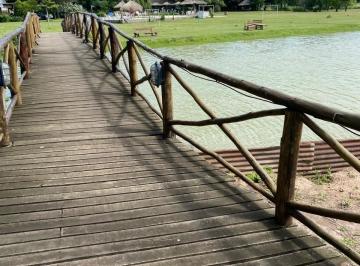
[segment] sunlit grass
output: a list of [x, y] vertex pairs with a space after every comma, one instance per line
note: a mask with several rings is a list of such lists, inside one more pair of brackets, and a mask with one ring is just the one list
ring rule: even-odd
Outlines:
[[[62, 31], [61, 24], [61, 19], [56, 19], [54, 20], [50, 20], [49, 22], [42, 20], [41, 21], [41, 26], [42, 32], [58, 32]], [[7, 22], [5, 23], [0, 23], [0, 37], [5, 35], [13, 31], [22, 25], [22, 22]]]
[[[139, 39], [152, 47], [177, 46], [191, 44], [201, 44], [215, 42], [227, 42], [232, 41], [273, 38], [290, 36], [327, 34], [331, 33], [351, 31], [360, 31], [360, 10], [350, 10], [347, 12], [342, 11], [336, 12], [278, 12], [236, 12], [230, 13], [226, 16], [222, 13], [217, 13], [214, 18], [200, 19], [188, 19], [126, 24], [118, 24], [119, 28], [132, 35], [136, 28], [147, 27], [153, 27], [158, 34], [156, 37], [140, 37]], [[244, 31], [244, 24], [247, 20], [262, 19], [266, 25], [265, 30]]]

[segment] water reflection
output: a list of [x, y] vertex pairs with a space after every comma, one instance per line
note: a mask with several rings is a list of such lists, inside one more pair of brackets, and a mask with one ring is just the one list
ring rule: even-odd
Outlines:
[[[252, 41], [157, 49], [162, 53], [187, 60], [254, 83], [272, 88], [294, 96], [310, 100], [341, 109], [360, 113], [358, 102], [360, 98], [359, 84], [360, 78], [360, 32], [338, 34], [327, 36], [305, 37], [294, 37], [282, 39]], [[179, 70], [186, 80], [197, 92], [202, 99], [220, 116], [238, 115], [246, 112], [277, 107], [273, 105], [245, 97], [217, 84], [199, 79]], [[234, 124], [230, 127], [242, 141], [249, 147], [279, 145], [282, 129], [282, 118], [275, 117], [254, 120], [239, 124]], [[195, 120], [207, 118], [193, 102], [191, 98], [174, 81], [175, 109], [175, 116], [179, 119], [191, 119]], [[216, 149], [231, 148], [231, 144], [216, 127], [207, 127], [203, 128], [183, 128], [184, 132], [190, 134], [197, 140], [209, 147]], [[328, 123], [323, 123], [322, 126], [326, 127], [336, 138], [355, 138], [355, 136], [341, 128]], [[305, 129], [302, 140], [316, 140], [315, 136]], [[155, 59], [144, 54], [144, 59], [149, 66]], [[143, 86], [142, 91], [151, 97], [150, 89]]]

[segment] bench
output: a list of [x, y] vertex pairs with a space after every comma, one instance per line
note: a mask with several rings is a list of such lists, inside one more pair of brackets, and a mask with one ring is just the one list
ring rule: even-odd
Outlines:
[[146, 35], [156, 36], [157, 34], [158, 33], [154, 31], [153, 28], [149, 27], [151, 28], [136, 28], [134, 32], [134, 37], [140, 37], [141, 34]]
[[247, 21], [244, 26], [244, 30], [263, 30], [265, 25], [267, 24], [264, 24], [262, 20], [253, 20], [251, 21]]

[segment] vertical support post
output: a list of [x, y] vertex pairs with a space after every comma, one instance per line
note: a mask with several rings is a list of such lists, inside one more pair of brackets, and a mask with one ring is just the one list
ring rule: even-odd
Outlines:
[[11, 140], [9, 132], [9, 130], [6, 118], [6, 113], [5, 94], [5, 89], [4, 87], [0, 87], [0, 126], [1, 132], [3, 135], [0, 144], [2, 146], [7, 146], [11, 144]]
[[131, 96], [136, 96], [136, 81], [138, 80], [137, 73], [137, 63], [136, 52], [135, 50], [133, 41], [129, 40], [127, 43], [128, 51], [129, 69], [130, 80], [131, 90]]
[[288, 211], [286, 205], [288, 201], [294, 199], [295, 183], [298, 157], [302, 132], [302, 128], [303, 124], [301, 119], [299, 113], [291, 111], [286, 111], [285, 115], [283, 133], [281, 141], [279, 165], [277, 183], [277, 190], [275, 200], [276, 205], [275, 214], [277, 221], [282, 225], [291, 225], [292, 219]]
[[83, 25], [82, 23], [84, 19], [84, 15], [82, 15], [83, 16], [82, 19], [83, 18], [81, 21], [80, 17], [81, 18], [81, 15], [80, 13], [76, 13], [78, 14], [78, 20], [79, 30], [81, 40], [83, 37]]
[[24, 78], [27, 79], [28, 79], [30, 74], [29, 71], [29, 56], [28, 47], [26, 44], [26, 37], [25, 33], [21, 33], [20, 36], [20, 56], [23, 62], [24, 62], [24, 66], [25, 68], [26, 74]]
[[106, 47], [105, 40], [105, 35], [104, 28], [103, 24], [99, 21], [98, 23], [99, 29], [99, 33], [100, 41], [99, 39], [100, 49], [100, 59], [104, 59], [105, 57], [105, 45]]
[[72, 34], [76, 34], [76, 21], [75, 14], [71, 14], [71, 30]]
[[31, 39], [32, 43], [32, 47], [34, 47], [36, 43], [35, 38], [35, 31], [33, 21], [34, 21], [34, 17], [32, 16], [29, 21], [29, 26]]
[[96, 27], [96, 22], [95, 17], [91, 16], [91, 23], [92, 33], [93, 49], [95, 50], [97, 47], [97, 43], [96, 34], [97, 36]]
[[163, 82], [161, 87], [162, 91], [163, 114], [163, 138], [170, 138], [174, 137], [174, 135], [170, 128], [169, 121], [173, 119], [173, 106], [172, 87], [171, 74], [169, 70], [169, 65], [168, 63], [163, 61]]
[[17, 100], [16, 104], [19, 105], [23, 104], [22, 103], [22, 99], [21, 97], [19, 81], [17, 71], [18, 70], [17, 59], [14, 46], [12, 45], [10, 45], [9, 50], [9, 65], [10, 69], [11, 85], [12, 89], [17, 96]]
[[88, 43], [89, 41], [89, 30], [87, 21], [87, 17], [84, 13], [83, 18], [83, 24], [85, 28], [85, 43]]
[[111, 27], [108, 28], [109, 36], [111, 51], [111, 55], [112, 71], [114, 74], [117, 70], [116, 64], [117, 66], [116, 58], [119, 52], [119, 48], [118, 43], [116, 37], [117, 39], [116, 33], [115, 33], [113, 28]]
[[28, 61], [29, 63], [32, 57], [32, 43], [30, 30], [31, 30], [30, 24], [27, 24], [26, 27], [26, 42], [28, 49], [28, 53], [29, 57]]
[[74, 14], [75, 24], [75, 32], [76, 36], [79, 36], [79, 32], [78, 19], [79, 21], [78, 13], [76, 13]]

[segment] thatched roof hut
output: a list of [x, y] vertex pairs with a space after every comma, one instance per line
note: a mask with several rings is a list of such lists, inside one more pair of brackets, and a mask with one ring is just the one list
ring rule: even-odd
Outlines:
[[116, 5], [115, 4], [114, 9], [120, 9], [126, 4], [123, 0], [121, 1]]
[[143, 7], [138, 3], [132, 0], [130, 0], [130, 1], [123, 5], [120, 10], [123, 11], [131, 13], [140, 12], [144, 11], [143, 10]]
[[185, 0], [181, 2], [181, 5], [205, 5], [208, 3], [202, 0]]

